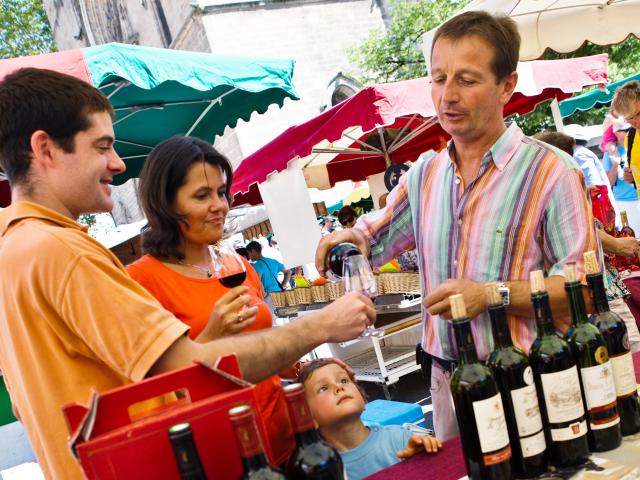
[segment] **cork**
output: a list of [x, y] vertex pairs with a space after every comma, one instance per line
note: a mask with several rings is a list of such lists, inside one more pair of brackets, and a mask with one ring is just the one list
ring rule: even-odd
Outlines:
[[467, 312], [462, 293], [449, 296], [449, 299], [451, 307], [452, 317], [454, 320], [457, 319], [467, 318]]
[[575, 263], [564, 264], [565, 283], [572, 283], [578, 281], [577, 271]]
[[600, 267], [596, 255], [594, 251], [588, 251], [584, 253], [585, 273], [591, 275], [600, 273]]
[[485, 289], [487, 301], [489, 305], [502, 305], [502, 298], [497, 286], [497, 283], [493, 282], [485, 283]]
[[623, 226], [628, 226], [628, 221], [627, 212], [623, 210], [621, 211], [620, 212], [621, 222]]
[[544, 281], [544, 275], [541, 270], [531, 271], [530, 273], [531, 293], [533, 294], [546, 292], [546, 287]]

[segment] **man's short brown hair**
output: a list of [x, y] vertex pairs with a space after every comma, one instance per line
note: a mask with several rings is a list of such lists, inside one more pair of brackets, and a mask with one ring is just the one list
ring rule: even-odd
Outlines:
[[633, 110], [635, 106], [640, 100], [640, 82], [633, 80], [624, 84], [624, 85], [617, 89], [613, 99], [612, 106], [614, 111], [618, 114], [625, 116], [636, 113]]
[[45, 131], [66, 153], [75, 151], [75, 137], [78, 132], [87, 130], [91, 127], [89, 115], [98, 112], [107, 112], [114, 118], [113, 108], [105, 95], [91, 85], [77, 78], [50, 70], [31, 68], [24, 68], [7, 75], [0, 83], [0, 163], [11, 184], [28, 184], [28, 175], [31, 165], [32, 152], [30, 143], [32, 134], [39, 130]]
[[438, 39], [443, 38], [455, 40], [470, 36], [477, 36], [493, 47], [494, 53], [491, 68], [499, 83], [517, 69], [521, 39], [516, 23], [508, 16], [494, 16], [484, 11], [472, 11], [463, 13], [452, 18], [439, 27], [435, 34], [431, 48], [431, 59], [433, 55], [433, 49]]
[[574, 139], [570, 136], [566, 134], [560, 132], [550, 131], [543, 131], [533, 135], [533, 138], [539, 140], [548, 144], [556, 147], [570, 155], [573, 156], [573, 151]]

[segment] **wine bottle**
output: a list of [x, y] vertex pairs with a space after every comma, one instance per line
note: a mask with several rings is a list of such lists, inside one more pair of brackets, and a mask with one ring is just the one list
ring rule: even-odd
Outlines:
[[526, 355], [513, 345], [507, 322], [506, 310], [496, 283], [487, 283], [486, 288], [489, 315], [491, 320], [494, 343], [494, 348], [486, 362], [491, 368], [502, 395], [512, 451], [512, 468], [516, 478], [530, 478], [542, 474], [546, 469], [546, 445], [541, 415], [532, 370]]
[[206, 480], [206, 476], [200, 460], [194, 440], [192, 431], [189, 423], [180, 423], [169, 428], [169, 437], [174, 454], [179, 474], [180, 480]]
[[530, 272], [533, 309], [537, 326], [537, 337], [531, 346], [529, 358], [533, 371], [545, 433], [549, 461], [558, 467], [572, 467], [584, 463], [589, 457], [587, 434], [587, 426], [578, 372], [572, 352], [568, 343], [556, 333], [542, 271]]
[[248, 405], [240, 405], [229, 410], [228, 414], [234, 430], [242, 461], [243, 471], [242, 480], [284, 480], [285, 477], [282, 472], [269, 464], [265, 455], [262, 442], [258, 431], [253, 412]]
[[338, 278], [342, 278], [344, 260], [346, 257], [354, 255], [361, 255], [362, 253], [357, 246], [351, 243], [345, 242], [334, 246], [330, 249], [325, 260], [325, 266], [328, 275], [332, 275]]
[[511, 449], [509, 443], [509, 436], [500, 391], [490, 368], [479, 361], [476, 352], [469, 320], [462, 295], [457, 294], [449, 297], [458, 352], [458, 365], [451, 378], [451, 387], [468, 475], [471, 480], [490, 479], [511, 479]]
[[[626, 257], [618, 255], [616, 257], [616, 267], [620, 270], [629, 269], [634, 270], [638, 269], [638, 257]], [[633, 229], [629, 226], [627, 212], [622, 210], [620, 213], [622, 226], [619, 232], [618, 237], [627, 237], [636, 238], [635, 233]]]
[[286, 470], [287, 476], [290, 480], [299, 480], [303, 479], [316, 480], [343, 480], [345, 477], [343, 464], [340, 455], [336, 449], [321, 438], [314, 425], [302, 384], [296, 383], [284, 387], [285, 398], [297, 445], [288, 461]]
[[572, 323], [572, 333], [568, 340], [579, 368], [583, 395], [583, 400], [587, 410], [588, 424], [589, 429], [588, 436], [589, 447], [592, 452], [599, 452], [611, 450], [619, 446], [622, 440], [620, 425], [620, 418], [618, 414], [616, 400], [616, 393], [611, 365], [604, 340], [597, 327], [588, 322], [583, 294], [582, 285], [577, 276], [576, 265], [572, 263], [564, 265], [565, 279], [565, 290], [567, 294]]
[[605, 289], [603, 277], [595, 253], [591, 251], [584, 254], [585, 267], [587, 282], [589, 286], [592, 311], [589, 321], [598, 327], [604, 339], [611, 363], [616, 391], [618, 412], [620, 417], [622, 435], [627, 436], [640, 431], [640, 404], [638, 399], [636, 379], [630, 350], [627, 330], [624, 321], [615, 313], [610, 311]]

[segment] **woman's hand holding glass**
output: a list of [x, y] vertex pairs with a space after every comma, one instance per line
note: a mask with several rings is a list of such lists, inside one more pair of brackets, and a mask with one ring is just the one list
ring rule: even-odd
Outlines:
[[218, 300], [215, 304], [207, 325], [200, 334], [196, 337], [196, 341], [201, 342], [207, 342], [217, 338], [237, 334], [250, 325], [256, 320], [256, 315], [258, 310], [258, 306], [250, 306], [253, 300], [252, 296], [249, 293], [249, 288], [245, 286], [240, 286], [231, 289], [222, 296]]

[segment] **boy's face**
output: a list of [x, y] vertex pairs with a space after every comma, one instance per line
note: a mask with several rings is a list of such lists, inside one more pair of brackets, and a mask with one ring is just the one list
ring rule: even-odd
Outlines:
[[357, 386], [349, 377], [346, 371], [336, 363], [316, 369], [304, 383], [307, 400], [313, 417], [319, 427], [331, 425], [339, 422], [346, 418], [355, 416], [359, 417], [365, 407], [365, 402]]

